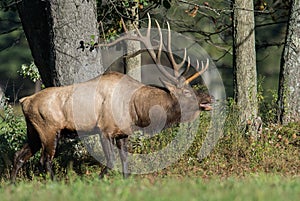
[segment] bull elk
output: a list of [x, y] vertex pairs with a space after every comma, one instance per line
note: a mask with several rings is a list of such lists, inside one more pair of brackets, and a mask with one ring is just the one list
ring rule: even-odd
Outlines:
[[209, 64], [208, 59], [204, 67], [203, 61], [201, 68], [197, 60], [196, 73], [187, 79], [178, 70], [187, 62], [187, 70], [190, 66], [190, 57], [186, 58], [186, 49], [184, 52], [184, 57], [181, 63], [176, 63], [171, 48], [171, 33], [169, 23], [168, 26], [168, 32], [167, 53], [175, 73], [169, 73], [161, 64], [160, 60], [163, 49], [162, 32], [158, 23], [156, 22], [160, 39], [159, 42], [158, 52], [154, 51], [150, 37], [151, 21], [150, 16], [148, 16], [149, 23], [146, 35], [144, 37], [136, 27], [136, 35], [126, 34], [115, 41], [104, 46], [111, 46], [122, 40], [131, 40], [140, 41], [146, 48], [158, 68], [169, 80], [165, 81], [161, 80], [165, 88], [146, 85], [133, 79], [126, 75], [116, 72], [107, 72], [91, 80], [84, 82], [67, 86], [47, 88], [33, 95], [20, 99], [20, 101], [27, 126], [27, 142], [20, 151], [16, 152], [13, 166], [11, 174], [11, 179], [14, 183], [19, 170], [26, 161], [38, 151], [42, 148], [41, 157], [41, 162], [45, 167], [53, 180], [52, 161], [55, 154], [57, 143], [60, 137], [70, 133], [87, 132], [102, 133], [101, 142], [107, 163], [107, 165], [99, 175], [103, 176], [113, 164], [113, 158], [111, 154], [112, 149], [111, 140], [116, 140], [116, 144], [118, 148], [122, 164], [124, 178], [128, 175], [127, 164], [127, 143], [128, 137], [137, 129], [142, 129], [147, 127], [153, 123], [150, 116], [153, 115], [159, 119], [162, 111], [151, 110], [158, 106], [164, 112], [165, 118], [165, 123], [163, 128], [184, 121], [188, 122], [196, 118], [201, 110], [210, 110], [211, 97], [205, 93], [196, 91], [189, 86], [190, 82], [202, 74], [208, 68]]

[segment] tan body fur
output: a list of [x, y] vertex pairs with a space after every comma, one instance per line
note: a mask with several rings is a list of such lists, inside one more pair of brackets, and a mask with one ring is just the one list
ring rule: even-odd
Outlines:
[[[128, 76], [117, 72], [109, 72], [86, 82], [62, 87], [54, 87], [45, 89], [33, 95], [20, 99], [27, 126], [28, 143], [24, 145], [23, 149], [16, 153], [13, 171], [12, 172], [12, 180], [14, 181], [17, 173], [22, 164], [38, 151], [42, 147], [42, 157], [41, 162], [46, 165], [47, 170], [53, 175], [51, 167], [51, 163], [54, 156], [57, 143], [61, 135], [67, 132], [79, 133], [85, 134], [91, 132], [102, 133], [106, 139], [121, 139], [130, 135], [134, 130], [146, 128], [156, 130], [156, 123], [165, 120], [163, 127], [159, 124], [160, 130], [167, 126], [183, 121], [190, 121], [198, 115], [201, 105], [211, 102], [210, 96], [203, 93], [198, 93], [187, 87], [180, 88], [165, 82], [166, 89], [145, 85], [136, 81]], [[188, 119], [182, 119], [181, 112], [183, 108], [188, 114]], [[186, 98], [186, 93], [197, 94], [197, 97], [192, 98]], [[127, 149], [119, 145], [123, 142], [118, 142], [119, 149]], [[198, 103], [190, 103], [194, 100], [198, 100]], [[159, 110], [150, 110], [155, 107]], [[104, 150], [105, 153], [109, 153], [109, 150]], [[106, 160], [111, 160], [108, 155]]]

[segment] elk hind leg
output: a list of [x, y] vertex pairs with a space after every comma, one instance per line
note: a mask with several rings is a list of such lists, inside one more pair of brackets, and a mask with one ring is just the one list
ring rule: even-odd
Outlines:
[[14, 160], [14, 164], [11, 173], [11, 182], [14, 183], [18, 172], [25, 162], [32, 156], [40, 149], [40, 144], [36, 145], [30, 144], [31, 143], [26, 143], [21, 150], [15, 153]]
[[42, 145], [42, 153], [40, 161], [42, 165], [43, 165], [46, 170], [47, 173], [51, 175], [50, 176], [51, 180], [54, 180], [55, 178], [54, 172], [52, 168], [52, 161], [53, 161], [56, 150], [57, 144], [59, 140], [60, 136], [59, 134], [56, 134], [54, 138], [49, 141], [50, 143]]

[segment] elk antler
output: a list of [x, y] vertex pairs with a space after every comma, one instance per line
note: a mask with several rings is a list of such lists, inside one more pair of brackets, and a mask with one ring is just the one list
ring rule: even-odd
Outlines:
[[199, 69], [199, 62], [197, 59], [197, 64], [196, 68], [195, 68], [197, 72], [193, 75], [187, 79], [186, 78], [185, 84], [189, 84], [190, 83], [195, 79], [205, 72], [209, 66], [209, 60], [207, 57], [207, 61], [205, 67], [204, 66], [203, 61], [201, 61], [202, 66], [200, 72]]
[[[159, 42], [158, 49], [157, 53], [156, 53], [152, 44], [150, 35], [151, 29], [151, 18], [148, 12], [148, 26], [147, 31], [144, 37], [136, 26], [135, 27], [136, 35], [129, 34], [124, 22], [121, 18], [124, 30], [126, 34], [112, 42], [107, 44], [99, 44], [99, 46], [112, 46], [123, 40], [132, 40], [139, 41], [144, 44], [151, 57], [158, 68], [167, 78], [175, 83], [178, 83], [180, 79], [179, 78], [189, 70], [190, 66], [190, 56], [187, 57], [186, 47], [184, 50], [184, 55], [182, 60], [180, 63], [176, 63], [172, 50], [171, 45], [171, 32], [169, 23], [167, 21], [168, 32], [167, 49], [167, 53], [174, 71], [174, 76], [169, 73], [163, 66], [161, 63], [161, 57], [163, 46], [163, 40], [161, 28], [156, 19], [155, 22], [157, 26], [159, 37]], [[208, 59], [205, 67], [203, 67], [203, 61], [202, 63], [202, 67], [199, 72], [199, 62], [197, 59], [196, 73], [186, 80], [183, 84], [189, 84], [193, 80], [202, 74], [208, 68], [209, 64]], [[183, 73], [179, 73], [180, 68], [186, 63], [186, 57], [188, 61], [187, 66]]]
[[186, 60], [187, 53], [186, 52], [186, 47], [184, 50], [184, 56], [181, 63], [177, 64], [174, 58], [171, 46], [171, 32], [169, 22], [167, 22], [168, 32], [168, 55], [170, 59], [170, 61], [172, 65], [174, 70], [174, 74], [177, 79], [178, 77], [179, 79], [180, 75], [179, 71], [180, 69], [184, 64]]

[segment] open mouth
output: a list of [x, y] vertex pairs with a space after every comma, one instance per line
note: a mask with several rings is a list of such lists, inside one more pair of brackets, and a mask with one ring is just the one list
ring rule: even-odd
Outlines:
[[202, 103], [201, 102], [200, 107], [202, 110], [207, 111], [212, 110], [212, 107], [210, 103]]

